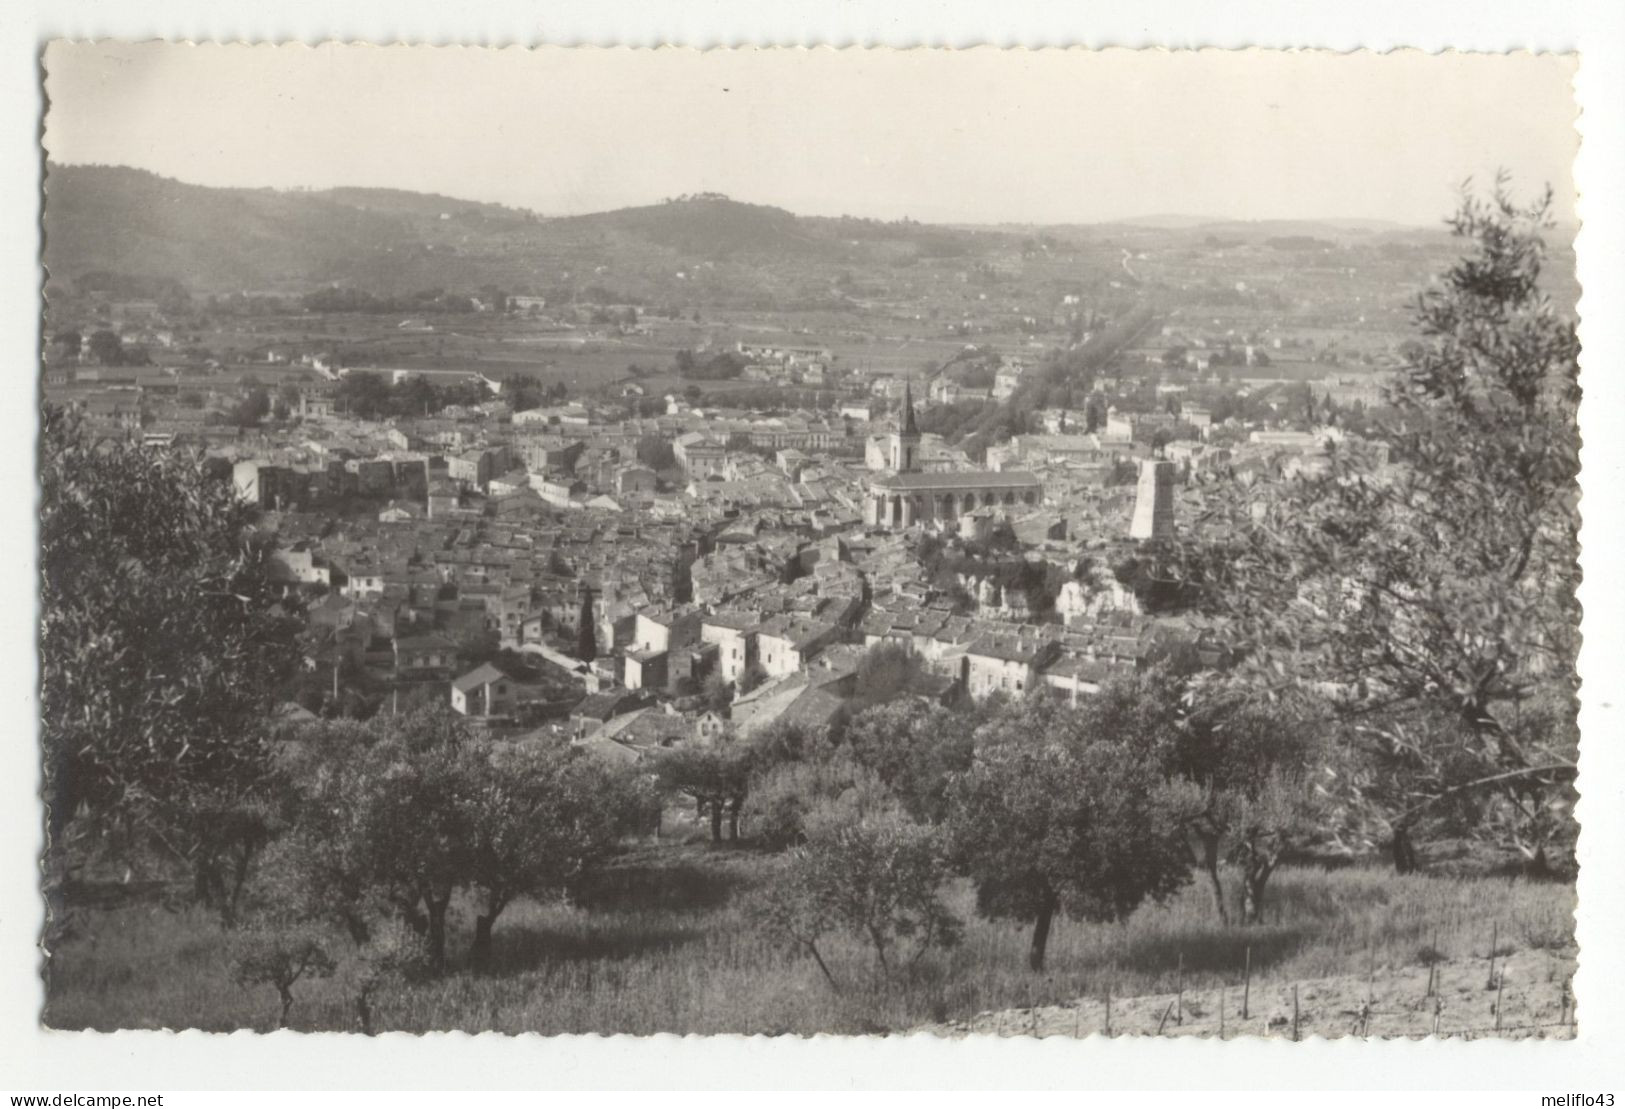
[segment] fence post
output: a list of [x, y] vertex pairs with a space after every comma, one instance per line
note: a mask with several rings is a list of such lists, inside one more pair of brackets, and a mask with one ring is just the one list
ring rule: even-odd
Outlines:
[[1492, 924], [1492, 941], [1489, 954], [1489, 976], [1485, 989], [1491, 989], [1496, 987], [1496, 953], [1498, 946], [1498, 920]]
[[1182, 1003], [1183, 987], [1183, 953], [1181, 950], [1178, 955], [1178, 966], [1176, 992], [1176, 1015], [1175, 1020], [1177, 1024], [1182, 1026], [1183, 1020], [1183, 1007]]
[[1161, 1036], [1163, 1033], [1169, 1018], [1173, 1011], [1174, 1003], [1170, 1002], [1166, 1008], [1159, 1022], [1156, 1035]]
[[1293, 1011], [1292, 1038], [1293, 1042], [1299, 1042], [1300, 1038], [1300, 1023], [1299, 994], [1298, 983], [1293, 983]]
[[1496, 984], [1495, 1021], [1495, 1030], [1499, 1032], [1502, 1028], [1502, 1010], [1504, 979], [1504, 966]]
[[1367, 1003], [1368, 1009], [1374, 1002], [1375, 947], [1373, 943], [1368, 938], [1368, 990]]
[[1437, 974], [1437, 968], [1443, 960], [1443, 953], [1439, 946], [1439, 930], [1436, 925], [1433, 935], [1432, 949], [1433, 955], [1432, 968], [1435, 972], [1430, 980], [1430, 994], [1436, 994], [1438, 989]]
[[1226, 1031], [1226, 1016], [1225, 1009], [1227, 988], [1221, 985], [1221, 994], [1219, 1004], [1220, 1028], [1220, 1034], [1221, 1042], [1225, 1039]]
[[1250, 1018], [1249, 1006], [1250, 1002], [1250, 945], [1245, 947], [1244, 958], [1244, 994], [1241, 1015], [1244, 1020]]
[[1104, 1022], [1104, 1033], [1106, 1037], [1112, 1038], [1112, 1031], [1111, 1013], [1112, 1007], [1112, 993], [1111, 988], [1109, 985], [1106, 992]]

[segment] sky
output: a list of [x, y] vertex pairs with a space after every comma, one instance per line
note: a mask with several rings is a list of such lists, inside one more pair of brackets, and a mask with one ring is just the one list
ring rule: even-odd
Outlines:
[[1525, 54], [1003, 50], [748, 50], [181, 45], [56, 42], [46, 48], [46, 149], [54, 162], [124, 164], [203, 185], [277, 188], [390, 187], [507, 204], [551, 215], [603, 211], [706, 190], [807, 214], [975, 223], [1090, 223], [1167, 213], [1241, 219], [1354, 217], [1436, 225], [1453, 207], [1461, 182], [1507, 169], [1521, 192], [1553, 185], [1559, 219], [1573, 219], [1574, 56]]

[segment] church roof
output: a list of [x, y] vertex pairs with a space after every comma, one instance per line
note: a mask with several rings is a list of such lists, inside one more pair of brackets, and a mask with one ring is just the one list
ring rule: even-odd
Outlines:
[[1035, 489], [1041, 487], [1041, 479], [1028, 471], [946, 471], [942, 472], [889, 474], [877, 478], [871, 483], [875, 486], [900, 491], [928, 491], [937, 492], [954, 490], [1015, 489]]

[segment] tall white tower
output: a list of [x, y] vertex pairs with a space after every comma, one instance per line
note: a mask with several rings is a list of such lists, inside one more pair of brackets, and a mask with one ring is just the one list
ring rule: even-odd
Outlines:
[[1130, 538], [1144, 540], [1172, 540], [1175, 535], [1173, 492], [1174, 467], [1171, 461], [1149, 459], [1140, 461], [1135, 507], [1129, 531]]

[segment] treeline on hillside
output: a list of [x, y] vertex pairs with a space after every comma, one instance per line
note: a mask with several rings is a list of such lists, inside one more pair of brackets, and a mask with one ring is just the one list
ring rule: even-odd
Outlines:
[[1082, 409], [1088, 401], [1095, 377], [1149, 326], [1155, 317], [1151, 305], [1141, 303], [1075, 348], [1050, 352], [1041, 363], [1026, 372], [1012, 397], [999, 404], [967, 402], [928, 409], [922, 415], [922, 430], [939, 434], [964, 448], [977, 461], [984, 457], [987, 448], [1034, 430], [1033, 413], [1049, 408]]
[[340, 377], [333, 394], [334, 407], [354, 417], [371, 420], [389, 417], [421, 417], [438, 413], [450, 405], [478, 405], [493, 399], [490, 389], [478, 381], [469, 380], [438, 384], [422, 376], [410, 376], [395, 385], [386, 374], [354, 370]]
[[[355, 288], [332, 286], [305, 294], [299, 302], [306, 311], [321, 313], [391, 314], [436, 313], [466, 314], [476, 311], [475, 299], [469, 295], [449, 292], [442, 288], [427, 289], [400, 296], [384, 296]], [[493, 290], [488, 294], [492, 299], [487, 306], [498, 311], [505, 310], [507, 303], [506, 294]]]
[[[705, 394], [692, 385], [684, 389], [684, 396], [692, 403], [750, 411], [765, 417], [784, 415], [799, 410], [814, 412], [826, 412], [840, 400], [840, 394], [834, 390], [791, 386], [763, 385], [758, 387], [743, 387]], [[695, 396], [690, 396], [689, 389], [695, 389]]]
[[1154, 321], [1155, 311], [1150, 303], [1140, 302], [1078, 346], [1051, 352], [1039, 366], [1025, 375], [1008, 404], [1019, 413], [1056, 407], [1079, 408], [1101, 372], [1111, 366], [1123, 350], [1139, 338]]
[[738, 377], [749, 362], [736, 352], [726, 351], [707, 357], [701, 356], [691, 349], [683, 348], [676, 353], [674, 363], [676, 369], [683, 378], [696, 381], [713, 380], [729, 380]]
[[569, 389], [562, 381], [544, 384], [533, 377], [521, 374], [512, 374], [502, 379], [501, 399], [507, 404], [512, 412], [521, 412], [540, 407], [562, 404], [568, 399]]
[[949, 443], [957, 443], [984, 426], [984, 421], [1002, 408], [997, 403], [983, 401], [960, 401], [949, 404], [930, 405], [916, 412], [917, 426], [922, 433], [940, 435]]
[[996, 352], [986, 348], [971, 348], [961, 351], [937, 368], [942, 374], [963, 387], [977, 389], [991, 389], [995, 382], [995, 372], [1004, 359]]
[[182, 309], [191, 303], [190, 292], [182, 282], [172, 277], [93, 270], [79, 274], [72, 281], [73, 289], [79, 294], [114, 298], [154, 300], [163, 310]]

